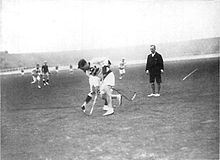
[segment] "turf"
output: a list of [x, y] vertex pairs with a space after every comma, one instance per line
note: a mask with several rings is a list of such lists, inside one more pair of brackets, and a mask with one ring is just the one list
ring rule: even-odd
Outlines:
[[[51, 81], [49, 86], [45, 86], [40, 89], [34, 84], [30, 84], [32, 79], [30, 74], [1, 76], [1, 159], [6, 160], [118, 160], [196, 160], [219, 159], [219, 58], [212, 59], [194, 60], [185, 61], [165, 62], [165, 72], [162, 76], [163, 81], [161, 91], [161, 97], [148, 98], [146, 95], [151, 93], [148, 77], [145, 73], [145, 65], [131, 65], [127, 67], [124, 79], [119, 80], [118, 69], [113, 69], [116, 76], [116, 87], [122, 91], [127, 95], [131, 95], [134, 91], [138, 92], [134, 102], [129, 102], [124, 99], [122, 106], [116, 107], [114, 115], [103, 117], [103, 101], [98, 99], [92, 115], [88, 116], [82, 113], [80, 107], [84, 100], [89, 89], [88, 80], [82, 72], [76, 70], [72, 73], [65, 71], [51, 74]], [[199, 69], [185, 80], [181, 80], [195, 68]]]

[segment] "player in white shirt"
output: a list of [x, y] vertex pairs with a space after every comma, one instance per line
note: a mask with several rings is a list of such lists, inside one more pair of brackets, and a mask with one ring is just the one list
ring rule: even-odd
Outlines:
[[39, 64], [36, 64], [36, 69], [35, 67], [32, 71], [32, 75], [33, 81], [30, 83], [33, 84], [37, 82], [38, 84], [38, 88], [41, 88], [40, 83], [41, 76], [41, 72]]
[[85, 113], [86, 106], [96, 94], [100, 94], [101, 97], [105, 102], [103, 109], [103, 110], [107, 110], [104, 116], [110, 115], [114, 113], [114, 110], [112, 106], [112, 99], [117, 98], [119, 102], [119, 105], [121, 105], [121, 100], [122, 96], [120, 94], [116, 95], [112, 95], [113, 90], [112, 89], [115, 85], [115, 78], [114, 74], [110, 69], [110, 67], [111, 63], [109, 59], [105, 58], [95, 58], [88, 62], [84, 59], [81, 59], [78, 63], [78, 68], [85, 72], [85, 73], [89, 78], [90, 89], [90, 93], [88, 94], [86, 99], [82, 106], [82, 109]]
[[125, 74], [125, 63], [126, 65], [125, 60], [123, 57], [119, 65], [119, 73], [120, 75], [119, 79], [122, 79]]

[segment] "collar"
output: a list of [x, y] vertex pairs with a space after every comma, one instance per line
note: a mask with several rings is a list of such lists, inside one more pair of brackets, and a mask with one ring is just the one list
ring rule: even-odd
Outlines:
[[155, 53], [151, 53], [152, 57], [154, 57], [156, 53], [155, 51]]

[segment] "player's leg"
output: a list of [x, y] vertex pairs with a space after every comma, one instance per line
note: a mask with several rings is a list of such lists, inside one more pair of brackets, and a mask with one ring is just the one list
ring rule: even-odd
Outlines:
[[102, 109], [107, 111], [109, 109], [108, 104], [107, 98], [106, 94], [100, 94], [102, 99], [104, 100], [104, 105]]
[[33, 81], [31, 82], [32, 84], [36, 83], [37, 79], [33, 74], [32, 77]]
[[46, 76], [46, 85], [49, 85], [49, 73], [47, 71]]
[[112, 95], [112, 99], [117, 99], [118, 101], [118, 106], [121, 106], [122, 104], [122, 98], [121, 94], [114, 94], [112, 93], [111, 97]]
[[38, 84], [38, 88], [41, 88], [40, 83], [40, 76], [38, 75], [36, 79], [37, 79]]
[[156, 76], [157, 88], [157, 93], [154, 95], [157, 97], [161, 96], [160, 95], [161, 84], [162, 80], [161, 79], [161, 75], [160, 74]]
[[81, 105], [81, 109], [82, 109], [84, 113], [86, 108], [87, 105], [92, 99], [95, 94], [97, 94], [99, 87], [100, 83], [100, 79], [99, 78], [94, 76], [90, 76], [89, 79], [90, 91], [85, 100], [82, 106]]
[[123, 69], [123, 76], [122, 74], [123, 78], [125, 74], [125, 69]]
[[42, 75], [42, 79], [43, 85], [46, 85], [46, 73], [43, 73]]
[[113, 94], [112, 91], [113, 93], [112, 87], [116, 86], [115, 85], [115, 76], [113, 72], [110, 72], [105, 78], [103, 81], [102, 85], [105, 85], [110, 86], [111, 92], [111, 98], [113, 99], [117, 99], [118, 101], [118, 105], [119, 107], [122, 103], [122, 96], [119, 94]]
[[100, 91], [101, 97], [104, 98], [104, 95], [106, 99], [108, 104], [108, 108], [106, 108], [107, 110], [105, 114], [102, 115], [105, 116], [110, 115], [114, 113], [114, 110], [112, 106], [112, 98], [111, 91], [112, 93], [111, 88], [111, 87], [106, 85], [102, 85]]
[[119, 69], [119, 76], [120, 74], [119, 79], [122, 79], [122, 69]]
[[155, 79], [155, 75], [151, 74], [150, 75], [150, 81], [152, 92], [150, 95], [147, 96], [150, 97], [155, 96], [155, 82], [154, 84]]
[[96, 92], [90, 92], [86, 97], [86, 98], [82, 106], [81, 107], [82, 111], [85, 112], [87, 104], [91, 101], [93, 96], [95, 93]]

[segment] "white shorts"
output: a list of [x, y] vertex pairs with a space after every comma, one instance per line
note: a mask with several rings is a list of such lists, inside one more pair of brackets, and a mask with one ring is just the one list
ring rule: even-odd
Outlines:
[[38, 76], [32, 75], [33, 81], [37, 81], [35, 80], [40, 81], [40, 77], [41, 76], [37, 75]]
[[119, 69], [119, 73], [121, 74], [125, 74], [125, 69]]
[[103, 81], [100, 87], [100, 93], [103, 94], [104, 94], [105, 90], [107, 86], [111, 86], [111, 87], [115, 86], [115, 77], [113, 72], [109, 73]]
[[99, 87], [100, 85], [100, 78], [99, 77], [90, 75], [89, 78], [90, 92], [93, 92], [94, 91], [94, 87]]

